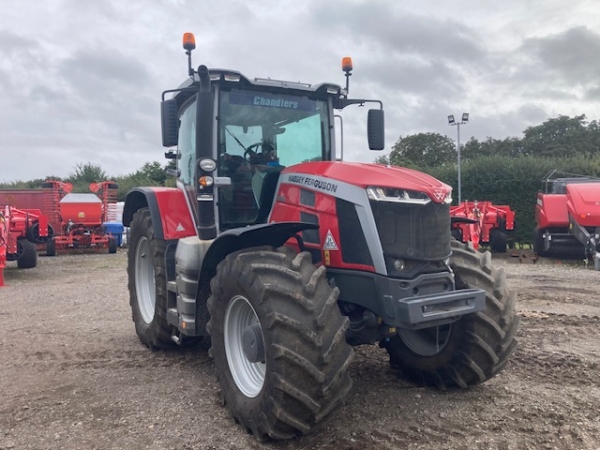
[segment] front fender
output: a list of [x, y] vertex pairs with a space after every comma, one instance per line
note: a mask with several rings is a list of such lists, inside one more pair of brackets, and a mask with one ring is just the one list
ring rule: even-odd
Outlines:
[[208, 319], [205, 305], [210, 293], [210, 281], [216, 274], [217, 265], [229, 254], [245, 248], [258, 247], [266, 245], [276, 247], [283, 245], [290, 238], [303, 230], [312, 229], [318, 229], [318, 225], [314, 224], [298, 222], [280, 222], [255, 225], [229, 230], [220, 234], [209, 247], [203, 260], [196, 295], [197, 304], [203, 305], [203, 308], [197, 308], [196, 324], [205, 324]]
[[312, 229], [318, 229], [318, 225], [314, 224], [299, 222], [281, 222], [277, 223], [271, 223], [254, 225], [225, 231], [218, 236], [210, 246], [203, 261], [201, 274], [206, 273], [212, 278], [216, 272], [216, 265], [229, 254], [245, 248], [265, 246], [267, 245], [275, 247], [281, 246], [290, 238], [303, 230]]

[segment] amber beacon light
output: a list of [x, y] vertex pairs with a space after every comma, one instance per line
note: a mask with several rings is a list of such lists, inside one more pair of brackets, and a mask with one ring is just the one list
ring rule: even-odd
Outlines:
[[186, 32], [183, 36], [183, 48], [188, 51], [194, 50], [196, 46], [194, 33]]
[[344, 57], [342, 60], [342, 67], [343, 71], [348, 72], [353, 70], [353, 66], [351, 57]]

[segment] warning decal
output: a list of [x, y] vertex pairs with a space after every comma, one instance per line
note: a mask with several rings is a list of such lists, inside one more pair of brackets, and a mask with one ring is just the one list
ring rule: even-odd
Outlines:
[[328, 230], [325, 240], [323, 248], [325, 250], [339, 250], [339, 249], [335, 241], [331, 232], [331, 230]]

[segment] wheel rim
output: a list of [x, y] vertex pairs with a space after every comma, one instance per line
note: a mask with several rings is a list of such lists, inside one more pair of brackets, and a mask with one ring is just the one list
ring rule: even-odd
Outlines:
[[266, 363], [262, 362], [250, 362], [243, 351], [242, 338], [244, 330], [248, 327], [253, 325], [260, 324], [258, 317], [253, 307], [245, 297], [241, 296], [235, 296], [230, 302], [225, 315], [224, 332], [224, 342], [227, 359], [230, 371], [235, 382], [239, 390], [246, 396], [252, 398], [256, 397], [261, 391], [265, 381]]
[[150, 251], [150, 243], [146, 237], [142, 237], [138, 242], [135, 258], [135, 279], [137, 302], [142, 318], [146, 323], [150, 324], [154, 318], [156, 298], [154, 271], [154, 267]]
[[422, 356], [432, 356], [438, 354], [444, 349], [448, 342], [451, 335], [452, 325], [448, 324], [449, 325], [444, 325], [417, 330], [399, 329], [398, 334], [406, 346], [415, 353]]

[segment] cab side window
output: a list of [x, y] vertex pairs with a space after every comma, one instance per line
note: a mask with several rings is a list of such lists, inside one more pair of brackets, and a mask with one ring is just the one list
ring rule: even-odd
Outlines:
[[180, 117], [180, 122], [178, 146], [179, 155], [178, 164], [178, 168], [180, 173], [179, 178], [182, 183], [188, 186], [192, 184], [194, 179], [195, 161], [195, 154], [196, 132], [195, 128], [196, 108], [195, 103], [191, 103], [182, 113]]

